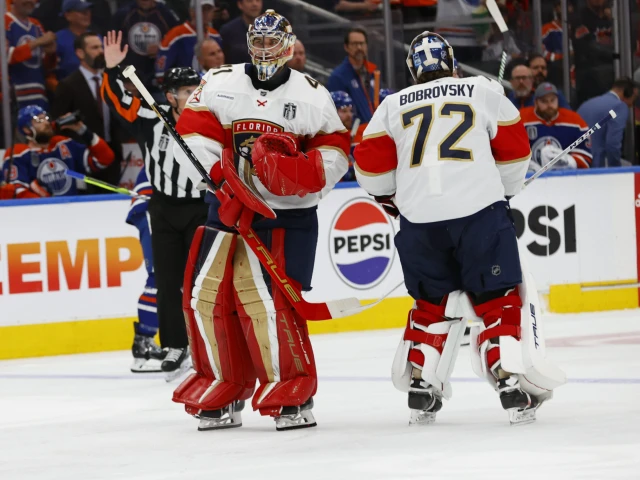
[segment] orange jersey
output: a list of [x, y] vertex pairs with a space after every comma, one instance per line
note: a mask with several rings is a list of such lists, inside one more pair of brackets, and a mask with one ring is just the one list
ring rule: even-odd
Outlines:
[[[529, 138], [533, 160], [541, 164], [541, 149], [548, 145], [553, 145], [563, 150], [588, 130], [587, 124], [575, 111], [559, 108], [556, 118], [548, 122], [539, 117], [535, 111], [535, 107], [527, 107], [520, 110], [520, 114]], [[571, 156], [576, 160], [578, 168], [589, 168], [592, 160], [589, 141], [587, 140], [571, 152]]]

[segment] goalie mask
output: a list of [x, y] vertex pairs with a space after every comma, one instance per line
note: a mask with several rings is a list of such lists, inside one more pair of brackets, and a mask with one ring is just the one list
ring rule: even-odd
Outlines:
[[292, 58], [296, 37], [292, 32], [292, 27], [287, 19], [273, 10], [267, 10], [264, 14], [256, 18], [253, 24], [249, 26], [247, 37], [248, 48], [253, 64], [256, 68], [259, 81], [265, 81], [271, 78], [284, 67], [287, 62]]
[[425, 31], [413, 39], [410, 47], [406, 62], [414, 81], [418, 82], [420, 75], [427, 72], [445, 71], [449, 71], [453, 72], [454, 64], [454, 56], [453, 49], [447, 41], [441, 36], [433, 32]]

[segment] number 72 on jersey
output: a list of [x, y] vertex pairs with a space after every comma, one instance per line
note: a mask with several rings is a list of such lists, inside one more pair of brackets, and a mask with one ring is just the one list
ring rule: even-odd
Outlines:
[[[456, 147], [475, 125], [475, 111], [471, 105], [464, 103], [444, 103], [438, 113], [438, 118], [459, 118], [457, 125], [447, 133], [437, 146], [438, 160], [443, 161], [473, 161], [473, 150]], [[411, 156], [411, 167], [417, 167], [421, 165], [427, 143], [435, 120], [434, 115], [434, 104], [427, 104], [406, 111], [401, 114], [402, 127], [406, 129], [418, 122], [417, 132], [414, 138]]]

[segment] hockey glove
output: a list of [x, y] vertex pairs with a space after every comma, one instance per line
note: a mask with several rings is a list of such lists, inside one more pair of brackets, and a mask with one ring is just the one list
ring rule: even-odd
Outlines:
[[[233, 150], [229, 148], [223, 150], [221, 161], [214, 164], [210, 172], [211, 179], [221, 187], [214, 192], [221, 204], [218, 213], [219, 219], [225, 226], [237, 228], [239, 232], [246, 233], [251, 226], [255, 212], [267, 218], [275, 218], [275, 213], [251, 187], [243, 182], [238, 173]], [[238, 161], [243, 163], [241, 167], [243, 171], [249, 168], [248, 163], [245, 159], [238, 157]]]
[[380, 204], [387, 214], [393, 218], [397, 218], [400, 214], [399, 210], [395, 204], [395, 194], [391, 195], [379, 196], [374, 196], [375, 201]]
[[319, 151], [313, 150], [307, 154], [300, 152], [296, 140], [287, 134], [279, 133], [265, 133], [258, 138], [254, 144], [252, 152], [252, 159], [257, 176], [268, 191], [275, 195], [282, 196], [297, 195], [302, 198], [309, 193], [315, 193], [321, 191], [326, 182], [322, 157]]

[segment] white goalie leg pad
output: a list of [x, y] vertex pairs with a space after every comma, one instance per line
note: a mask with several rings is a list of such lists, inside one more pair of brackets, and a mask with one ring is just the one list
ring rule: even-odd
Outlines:
[[[546, 357], [546, 352], [542, 318], [537, 290], [534, 279], [529, 270], [526, 262], [521, 253], [520, 257], [523, 282], [517, 289], [522, 302], [520, 326], [520, 340], [510, 336], [501, 336], [499, 341], [501, 368], [507, 372], [517, 374], [523, 390], [541, 400], [551, 398], [553, 389], [558, 387], [566, 382], [566, 374]], [[485, 327], [481, 326], [472, 344], [477, 346], [473, 349], [480, 355], [484, 377], [488, 369], [486, 362], [486, 350], [489, 345], [489, 340], [485, 341], [478, 352], [477, 343], [477, 336]]]
[[[392, 367], [392, 378], [394, 386], [400, 391], [407, 392], [414, 390], [420, 391], [425, 389], [412, 389], [411, 384], [413, 379], [412, 372], [414, 368], [419, 369], [424, 388], [430, 385], [447, 399], [451, 398], [451, 386], [449, 380], [451, 376], [466, 326], [460, 314], [459, 300], [464, 293], [457, 291], [450, 294], [445, 308], [434, 306], [432, 307], [442, 311], [441, 320], [426, 326], [420, 323], [417, 317], [424, 315], [415, 304], [410, 314], [406, 330], [396, 352]], [[428, 338], [430, 343], [415, 341], [422, 338]], [[440, 344], [439, 339], [446, 335], [446, 340]], [[415, 360], [420, 356], [420, 361]]]

